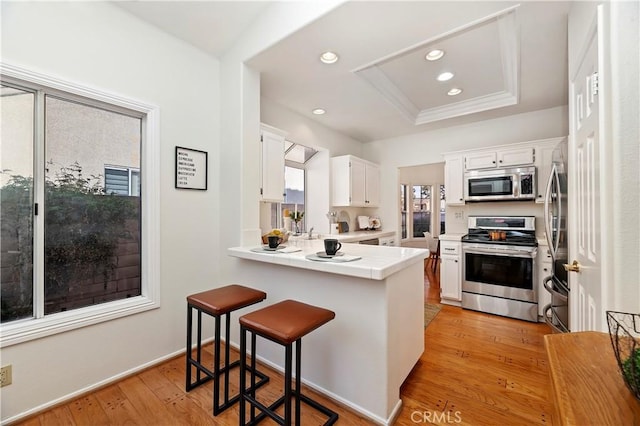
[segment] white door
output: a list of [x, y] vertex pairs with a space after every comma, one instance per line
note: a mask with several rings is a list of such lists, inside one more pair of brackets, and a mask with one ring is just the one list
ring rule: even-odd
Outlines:
[[570, 159], [569, 168], [570, 188], [569, 197], [570, 221], [568, 225], [570, 245], [569, 259], [577, 262], [579, 271], [569, 272], [570, 297], [569, 304], [570, 317], [569, 326], [572, 332], [591, 330], [607, 331], [607, 327], [602, 309], [604, 292], [601, 271], [602, 267], [600, 197], [600, 175], [601, 169], [599, 127], [599, 98], [597, 85], [598, 67], [598, 30], [596, 26], [585, 40], [584, 54], [580, 61], [580, 65], [575, 75], [570, 77], [570, 132], [572, 136], [570, 143]]

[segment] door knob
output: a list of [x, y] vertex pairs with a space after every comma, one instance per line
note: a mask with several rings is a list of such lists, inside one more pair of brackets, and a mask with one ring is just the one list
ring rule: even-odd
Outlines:
[[573, 264], [563, 264], [565, 271], [570, 272], [580, 272], [580, 270], [581, 266], [577, 260], [575, 260], [571, 263]]

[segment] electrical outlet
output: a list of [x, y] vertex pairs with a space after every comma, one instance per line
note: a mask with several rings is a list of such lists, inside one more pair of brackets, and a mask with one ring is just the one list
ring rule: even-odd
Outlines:
[[12, 365], [9, 365], [1, 367], [0, 372], [0, 387], [3, 387], [12, 383]]

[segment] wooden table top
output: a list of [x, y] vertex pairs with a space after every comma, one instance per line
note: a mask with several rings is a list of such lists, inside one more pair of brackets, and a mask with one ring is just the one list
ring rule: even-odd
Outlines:
[[598, 332], [578, 332], [548, 335], [544, 337], [548, 358], [556, 414], [553, 424], [570, 425], [640, 425], [640, 403], [625, 385], [612, 348], [609, 334]]

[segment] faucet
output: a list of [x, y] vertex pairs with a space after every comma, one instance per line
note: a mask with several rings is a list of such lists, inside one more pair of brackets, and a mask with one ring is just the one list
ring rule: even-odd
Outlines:
[[308, 239], [312, 239], [312, 233], [314, 229], [312, 226], [308, 232]]

